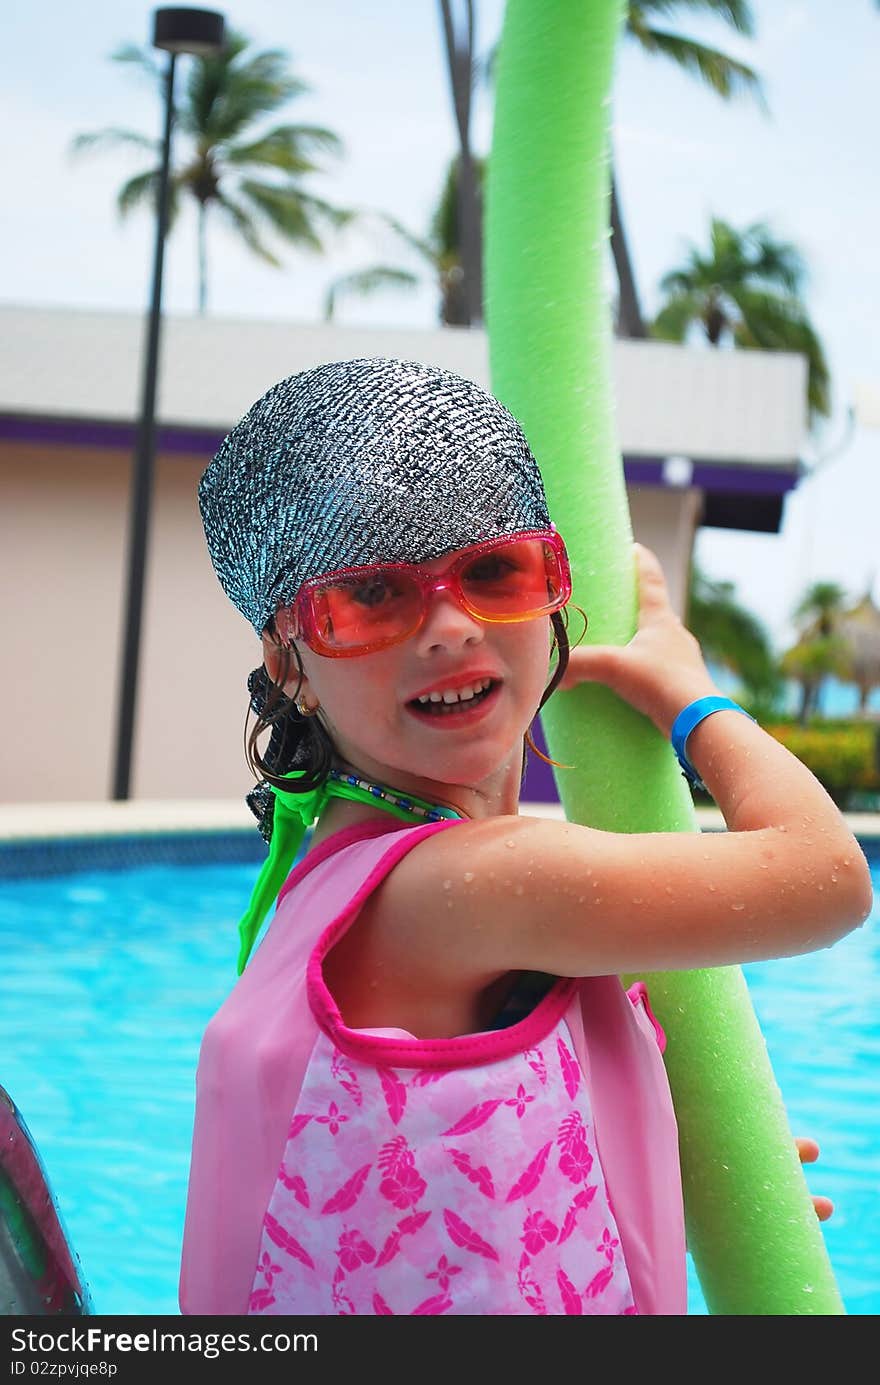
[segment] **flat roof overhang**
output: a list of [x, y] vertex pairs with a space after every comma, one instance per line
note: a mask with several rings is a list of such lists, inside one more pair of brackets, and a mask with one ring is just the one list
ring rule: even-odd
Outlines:
[[[703, 349], [649, 341], [612, 341], [615, 422], [629, 487], [700, 490], [703, 500], [700, 525], [770, 532], [779, 530], [784, 498], [802, 477], [801, 451], [806, 435], [806, 361], [790, 353]], [[486, 333], [480, 329], [364, 329], [266, 320], [165, 317], [163, 329], [156, 440], [160, 452], [210, 456], [235, 421], [271, 383], [324, 361], [379, 355], [427, 361], [491, 387]], [[52, 447], [134, 450], [141, 382], [144, 321], [142, 315], [0, 305], [0, 444], [30, 443]]]
[[[798, 468], [741, 466], [697, 459], [632, 456], [623, 454], [625, 484], [669, 489], [696, 488], [704, 493], [700, 526], [773, 533], [779, 531], [785, 495], [796, 486], [800, 474]], [[135, 452], [136, 424], [109, 420], [74, 418], [63, 419], [0, 413], [0, 442], [67, 448]], [[156, 448], [158, 453], [204, 456], [207, 462], [221, 444], [226, 430], [160, 424], [156, 430]]]

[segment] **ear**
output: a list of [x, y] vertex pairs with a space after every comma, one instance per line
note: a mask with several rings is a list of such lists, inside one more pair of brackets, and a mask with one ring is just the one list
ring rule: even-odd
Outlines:
[[[264, 631], [262, 636], [263, 659], [268, 674], [273, 683], [281, 685], [284, 692], [288, 697], [309, 700], [309, 684], [305, 674], [301, 676], [295, 654], [279, 643], [276, 636]], [[281, 682], [286, 667], [286, 679]]]

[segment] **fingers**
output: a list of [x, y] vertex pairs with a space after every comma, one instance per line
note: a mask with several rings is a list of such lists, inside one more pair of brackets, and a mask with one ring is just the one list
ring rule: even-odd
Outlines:
[[668, 590], [664, 573], [659, 560], [654, 552], [640, 543], [634, 543], [634, 549], [636, 558], [639, 587], [639, 600], [640, 624], [642, 617], [668, 608], [670, 604]]
[[595, 645], [593, 646], [580, 646], [570, 650], [567, 668], [558, 686], [563, 690], [573, 688], [584, 682], [610, 682], [615, 664], [619, 659], [621, 647], [613, 646]]
[[819, 1147], [816, 1141], [810, 1138], [804, 1137], [795, 1137], [795, 1143], [801, 1164], [816, 1162], [819, 1156]]
[[[809, 1137], [795, 1137], [795, 1143], [801, 1164], [816, 1162], [820, 1153], [818, 1143]], [[829, 1220], [834, 1210], [833, 1202], [826, 1196], [818, 1195], [811, 1198], [817, 1218], [821, 1223]]]

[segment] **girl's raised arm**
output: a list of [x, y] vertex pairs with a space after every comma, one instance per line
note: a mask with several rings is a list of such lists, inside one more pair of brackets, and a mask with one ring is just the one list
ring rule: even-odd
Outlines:
[[[802, 953], [827, 947], [864, 921], [872, 905], [871, 881], [864, 855], [836, 806], [809, 770], [751, 719], [734, 710], [722, 710], [704, 719], [688, 737], [687, 753], [722, 812], [728, 832], [617, 834], [545, 819], [506, 817], [477, 821], [427, 840], [397, 867], [386, 886], [390, 917], [411, 913], [415, 897], [427, 927], [407, 932], [407, 951], [417, 973], [420, 954], [428, 971], [448, 967], [450, 979], [464, 969], [477, 984], [509, 969], [538, 969], [562, 975], [610, 974], [716, 966]], [[678, 712], [699, 697], [718, 694], [697, 643], [671, 609], [660, 564], [651, 552], [636, 544], [640, 597], [639, 629], [627, 646], [593, 646], [573, 650], [563, 687], [582, 681], [602, 681], [652, 720], [667, 737]]]

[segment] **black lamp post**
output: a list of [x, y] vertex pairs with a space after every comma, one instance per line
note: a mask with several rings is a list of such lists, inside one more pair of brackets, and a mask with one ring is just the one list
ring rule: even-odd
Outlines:
[[191, 8], [158, 8], [154, 13], [153, 45], [169, 53], [165, 86], [165, 126], [158, 194], [153, 279], [142, 398], [132, 482], [128, 555], [128, 572], [123, 655], [120, 682], [113, 792], [114, 800], [129, 798], [132, 744], [134, 729], [144, 583], [155, 453], [155, 402], [158, 367], [164, 246], [168, 220], [170, 152], [174, 110], [174, 81], [176, 56], [181, 53], [205, 56], [219, 52], [223, 47], [225, 22], [220, 12]]

